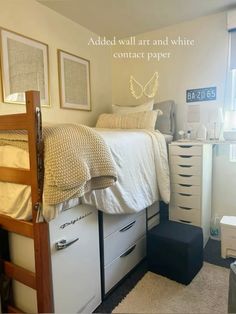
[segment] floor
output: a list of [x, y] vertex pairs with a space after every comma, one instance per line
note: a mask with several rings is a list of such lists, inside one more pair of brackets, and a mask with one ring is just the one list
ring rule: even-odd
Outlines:
[[[136, 284], [143, 276], [147, 271], [147, 264], [145, 259], [141, 264], [139, 264], [133, 272], [113, 291], [95, 311], [97, 313], [111, 313], [112, 311]], [[204, 250], [204, 261], [220, 266], [229, 268], [230, 265], [235, 259], [230, 258], [226, 259], [221, 259], [221, 254], [220, 241], [210, 239], [207, 244]]]

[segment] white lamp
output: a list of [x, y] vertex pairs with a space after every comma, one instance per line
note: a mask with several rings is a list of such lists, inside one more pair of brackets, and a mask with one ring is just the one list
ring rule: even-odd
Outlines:
[[225, 114], [224, 131], [224, 136], [225, 140], [236, 140], [236, 110], [232, 110], [230, 111], [226, 111]]

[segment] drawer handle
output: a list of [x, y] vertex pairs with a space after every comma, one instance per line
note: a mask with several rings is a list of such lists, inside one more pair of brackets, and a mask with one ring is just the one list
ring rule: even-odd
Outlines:
[[189, 221], [180, 219], [179, 221], [181, 222], [188, 223], [189, 224], [193, 222]]
[[124, 232], [128, 230], [133, 227], [134, 223], [135, 225], [136, 220], [132, 222], [123, 228], [122, 229], [121, 228], [119, 232]]
[[194, 156], [190, 155], [178, 155], [182, 158], [192, 158]]
[[183, 168], [190, 168], [194, 166], [191, 165], [177, 165]]
[[180, 148], [190, 148], [194, 146], [191, 145], [179, 145]]
[[179, 195], [184, 196], [189, 196], [187, 197], [192, 196], [192, 194], [182, 193], [178, 193]]
[[179, 174], [179, 176], [184, 177], [192, 177], [192, 175]]
[[74, 239], [68, 242], [67, 241], [66, 239], [63, 239], [55, 243], [56, 250], [60, 250], [64, 249], [68, 247], [79, 240], [79, 238], [75, 238], [77, 239]]
[[191, 210], [192, 208], [180, 206], [177, 206], [181, 209], [187, 210]]
[[136, 245], [137, 244], [134, 245], [124, 253], [119, 257], [121, 258], [128, 256], [134, 249], [135, 249]]
[[184, 184], [177, 184], [184, 187], [192, 187], [192, 185]]

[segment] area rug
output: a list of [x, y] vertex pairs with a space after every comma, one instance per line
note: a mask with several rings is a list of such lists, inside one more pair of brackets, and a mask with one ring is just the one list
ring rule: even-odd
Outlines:
[[213, 265], [214, 264], [204, 263], [202, 269], [188, 286], [186, 286], [151, 272], [147, 272], [144, 276], [131, 291], [113, 311], [112, 313], [195, 313], [227, 313], [228, 288], [229, 276], [229, 269]]

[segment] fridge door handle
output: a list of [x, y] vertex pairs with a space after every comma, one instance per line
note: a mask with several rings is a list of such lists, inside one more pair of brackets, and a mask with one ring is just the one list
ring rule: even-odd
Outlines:
[[76, 238], [67, 242], [67, 240], [65, 239], [63, 239], [55, 243], [56, 250], [60, 250], [64, 249], [68, 247], [79, 240], [79, 238]]

